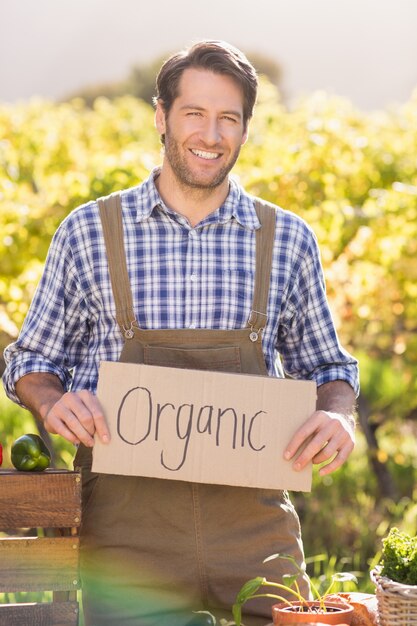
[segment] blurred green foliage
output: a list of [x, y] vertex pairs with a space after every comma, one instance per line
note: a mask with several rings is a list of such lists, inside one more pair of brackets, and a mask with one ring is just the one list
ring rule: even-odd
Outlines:
[[[248, 142], [234, 171], [247, 190], [299, 214], [311, 224], [319, 240], [332, 312], [343, 344], [359, 358], [361, 367], [360, 429], [357, 448], [343, 468], [324, 479], [315, 474], [312, 494], [294, 494], [301, 518], [307, 555], [318, 555], [315, 568], [323, 553], [341, 561], [353, 553], [355, 562], [345, 567], [366, 572], [390, 525], [395, 524], [415, 535], [417, 521], [417, 456], [415, 452], [417, 408], [417, 91], [406, 104], [384, 111], [365, 113], [355, 110], [348, 101], [321, 93], [311, 94], [288, 111], [282, 104], [275, 86], [263, 79]], [[51, 238], [59, 223], [75, 206], [118, 189], [138, 184], [161, 159], [159, 139], [154, 128], [152, 107], [140, 100], [128, 96], [113, 100], [98, 97], [90, 109], [80, 98], [60, 105], [38, 100], [14, 105], [0, 105], [0, 259], [0, 347], [16, 337], [36, 287]], [[14, 438], [36, 427], [29, 413], [0, 397], [0, 435], [7, 452]], [[53, 436], [58, 465], [69, 468], [73, 451], [71, 445]], [[361, 586], [370, 584], [366, 575]]]

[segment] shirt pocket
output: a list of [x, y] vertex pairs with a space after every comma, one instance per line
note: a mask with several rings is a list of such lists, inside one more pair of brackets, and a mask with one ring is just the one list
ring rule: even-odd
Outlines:
[[230, 304], [234, 305], [238, 302], [240, 306], [250, 305], [254, 287], [254, 271], [238, 268], [223, 268], [221, 278], [223, 289], [226, 299], [230, 299]]

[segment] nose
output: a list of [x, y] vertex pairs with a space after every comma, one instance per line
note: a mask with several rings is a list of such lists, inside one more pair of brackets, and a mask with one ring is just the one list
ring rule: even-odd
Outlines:
[[201, 130], [201, 138], [207, 146], [213, 146], [219, 143], [221, 139], [221, 135], [220, 126], [216, 118], [209, 118], [205, 120], [204, 126]]

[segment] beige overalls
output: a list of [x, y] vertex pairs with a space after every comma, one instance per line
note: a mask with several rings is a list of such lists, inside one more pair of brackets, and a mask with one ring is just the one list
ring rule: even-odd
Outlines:
[[[264, 576], [277, 581], [284, 572], [294, 573], [287, 561], [275, 560], [263, 565], [263, 559], [276, 552], [291, 554], [302, 564], [303, 556], [298, 517], [285, 491], [203, 484], [180, 481], [91, 473], [91, 449], [80, 446], [74, 464], [83, 469], [83, 513], [81, 554], [84, 608], [87, 626], [184, 626], [193, 616], [192, 611], [210, 609], [216, 616], [231, 619], [231, 607], [242, 584], [251, 577]], [[265, 325], [275, 227], [275, 210], [270, 206], [257, 201], [256, 210], [262, 226], [256, 233], [256, 271], [252, 310], [246, 328], [234, 330], [141, 330], [136, 323], [123, 243], [123, 228], [119, 196], [115, 194], [99, 203], [118, 322], [125, 336], [125, 343], [119, 361], [198, 369], [268, 375], [260, 341]], [[271, 620], [271, 599], [253, 601], [245, 607], [244, 622], [246, 626], [262, 626]], [[307, 582], [299, 580], [302, 591], [308, 593]]]

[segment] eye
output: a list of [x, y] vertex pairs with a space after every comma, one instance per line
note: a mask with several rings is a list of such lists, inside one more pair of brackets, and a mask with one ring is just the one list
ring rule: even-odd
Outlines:
[[237, 119], [231, 116], [225, 115], [224, 114], [223, 119], [225, 119], [227, 121], [234, 122], [232, 123], [237, 123], [238, 121]]
[[197, 111], [191, 111], [187, 113], [187, 116], [200, 116], [202, 115], [201, 112]]

